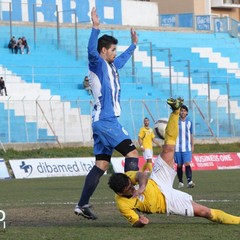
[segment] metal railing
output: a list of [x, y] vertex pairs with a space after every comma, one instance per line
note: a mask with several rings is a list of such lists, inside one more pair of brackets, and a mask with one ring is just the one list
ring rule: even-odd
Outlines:
[[[6, 100], [1, 100], [0, 105], [4, 105], [4, 109], [1, 114], [0, 120], [1, 122], [0, 137], [1, 143], [21, 143], [54, 142], [59, 144], [71, 142], [79, 142], [85, 145], [92, 144], [91, 116], [91, 112], [93, 104], [92, 101], [84, 101], [78, 100], [74, 101], [44, 100], [34, 99], [36, 100], [25, 100], [24, 98], [20, 101], [12, 100], [10, 98]], [[240, 122], [239, 109], [233, 101], [239, 101], [240, 99], [233, 99], [229, 100], [220, 98], [214, 101], [211, 101], [212, 111], [211, 117], [208, 116], [208, 103], [207, 99], [197, 100], [192, 100], [192, 108], [189, 112], [189, 116], [193, 123], [194, 134], [195, 138], [213, 138], [240, 137], [239, 120]], [[138, 132], [142, 124], [143, 117], [149, 117], [152, 127], [154, 127], [154, 122], [161, 118], [168, 118], [171, 111], [165, 100], [132, 100], [122, 100], [122, 112], [120, 121], [129, 133], [132, 139], [137, 140]], [[222, 111], [222, 108], [217, 106], [226, 106], [226, 111]], [[185, 101], [186, 106], [190, 104], [190, 101]], [[235, 111], [236, 113], [227, 114]], [[11, 114], [14, 110], [15, 114]]]

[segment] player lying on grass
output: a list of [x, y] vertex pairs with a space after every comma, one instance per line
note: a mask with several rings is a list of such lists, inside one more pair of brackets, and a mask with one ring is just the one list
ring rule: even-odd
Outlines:
[[[110, 188], [116, 193], [115, 200], [120, 213], [131, 223], [133, 227], [142, 227], [149, 223], [149, 219], [142, 214], [138, 215], [135, 211], [139, 211], [143, 213], [175, 214], [176, 215], [202, 217], [214, 222], [226, 224], [240, 224], [240, 217], [234, 216], [217, 209], [212, 209], [194, 202], [191, 195], [173, 188], [173, 184], [176, 173], [173, 168], [174, 150], [175, 145], [178, 134], [178, 126], [179, 110], [184, 101], [180, 99], [168, 99], [167, 103], [170, 105], [173, 111], [170, 116], [166, 129], [165, 138], [165, 143], [162, 149], [162, 151], [154, 165], [153, 170], [149, 178], [142, 172], [130, 171], [125, 174], [121, 173], [116, 173], [110, 176], [108, 184]], [[138, 184], [139, 188], [134, 187]]]

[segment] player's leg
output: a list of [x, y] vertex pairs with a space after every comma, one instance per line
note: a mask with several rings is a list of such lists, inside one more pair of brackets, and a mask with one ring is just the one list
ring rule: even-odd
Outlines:
[[[89, 203], [89, 201], [94, 192], [98, 185], [100, 179], [106, 170], [108, 169], [109, 163], [111, 159], [111, 155], [103, 154], [97, 154], [95, 155], [96, 161], [95, 166], [91, 169], [86, 178], [79, 202], [76, 206], [74, 211], [76, 215], [80, 215], [86, 218], [94, 220], [98, 218], [97, 217], [95, 213], [91, 210], [91, 206]], [[100, 145], [95, 145], [95, 149], [97, 146], [100, 147], [98, 146]]]
[[148, 164], [146, 160], [141, 169], [141, 172], [145, 172], [146, 168], [147, 170], [147, 166]]
[[[113, 143], [112, 136], [110, 133], [113, 128], [111, 121], [106, 123], [105, 121], [100, 121], [93, 123], [94, 153], [96, 159], [95, 166], [91, 169], [86, 178], [80, 199], [74, 210], [75, 214], [80, 215], [84, 217], [92, 220], [97, 219], [97, 216], [91, 211], [89, 201], [94, 192], [98, 185], [100, 179], [104, 173], [108, 168], [111, 160], [111, 156], [114, 149], [109, 143]], [[106, 128], [107, 125], [110, 128]]]
[[178, 182], [179, 180], [178, 188], [182, 188], [184, 187], [183, 178], [183, 170], [182, 157], [182, 153], [180, 152], [175, 152], [174, 156], [174, 160], [177, 165], [177, 172]]
[[131, 171], [137, 171], [139, 170], [138, 163], [138, 152], [135, 146], [131, 140], [129, 139], [125, 139], [114, 148], [125, 157], [125, 159], [124, 172]]
[[188, 188], [192, 188], [196, 185], [195, 184], [192, 180], [192, 171], [190, 163], [192, 158], [192, 154], [191, 151], [181, 152], [182, 157], [182, 161], [185, 167], [185, 173], [187, 180], [188, 184], [187, 182], [187, 186]]
[[152, 159], [148, 159], [147, 162], [147, 167], [150, 173], [151, 171], [152, 173]]
[[143, 157], [145, 161], [140, 171], [142, 172], [146, 172], [145, 171], [147, 168], [147, 162], [146, 149], [144, 149], [143, 153]]
[[178, 187], [179, 188], [183, 188], [184, 187], [183, 178], [183, 169], [182, 165], [177, 165], [177, 174], [179, 182]]
[[152, 165], [153, 151], [152, 149], [146, 149], [146, 155], [147, 163], [147, 167], [150, 173], [152, 172]]
[[173, 166], [174, 156], [176, 141], [178, 134], [178, 123], [180, 108], [181, 107], [183, 103], [183, 99], [179, 98], [178, 99], [174, 99], [170, 98], [172, 99], [168, 99], [167, 102], [171, 107], [173, 111], [170, 116], [166, 127], [165, 134], [165, 138], [164, 143], [161, 154], [160, 155], [163, 160], [166, 161], [167, 164], [172, 167]]
[[153, 153], [152, 149], [145, 149], [144, 154], [143, 153], [144, 158], [146, 161], [143, 166], [141, 170], [143, 172], [147, 169], [150, 171], [148, 172], [152, 172], [152, 161]]
[[205, 206], [199, 204], [195, 202], [192, 202], [192, 204], [194, 212], [194, 216], [198, 217], [202, 217], [214, 222], [225, 224], [240, 224], [240, 217], [229, 214], [221, 210], [215, 209], [211, 209]]

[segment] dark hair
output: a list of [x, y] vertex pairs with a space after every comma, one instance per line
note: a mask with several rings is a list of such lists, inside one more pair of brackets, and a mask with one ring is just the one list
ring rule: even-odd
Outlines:
[[108, 182], [109, 187], [116, 193], [122, 193], [125, 187], [127, 187], [129, 183], [129, 177], [126, 175], [122, 173], [115, 173], [111, 175]]
[[104, 46], [106, 49], [109, 49], [112, 44], [116, 45], [118, 42], [118, 40], [112, 36], [108, 35], [104, 34], [106, 35], [104, 35], [98, 39], [98, 43], [97, 52], [98, 50], [99, 54]]
[[181, 109], [185, 109], [188, 113], [188, 107], [185, 105], [183, 105], [182, 104]]

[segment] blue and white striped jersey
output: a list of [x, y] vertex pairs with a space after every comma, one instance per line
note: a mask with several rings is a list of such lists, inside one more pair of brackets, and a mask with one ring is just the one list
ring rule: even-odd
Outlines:
[[101, 57], [97, 50], [98, 36], [101, 31], [92, 27], [92, 30], [88, 45], [88, 52], [90, 84], [92, 91], [94, 99], [94, 106], [92, 116], [94, 122], [103, 119], [113, 117], [119, 117], [121, 113], [120, 98], [120, 94], [121, 90], [119, 78], [118, 73], [118, 69], [121, 69], [129, 59], [136, 48], [136, 44], [132, 44], [121, 54], [115, 58], [114, 63], [110, 64]]
[[178, 124], [179, 130], [179, 134], [176, 143], [175, 152], [186, 152], [191, 151], [191, 136], [193, 131], [192, 126], [192, 122], [187, 118], [186, 117], [185, 121], [182, 121], [180, 117], [179, 120]]

